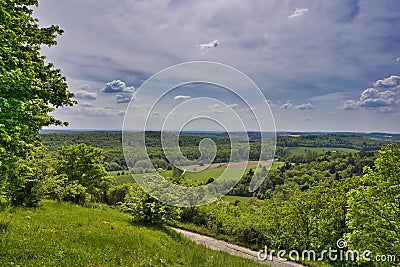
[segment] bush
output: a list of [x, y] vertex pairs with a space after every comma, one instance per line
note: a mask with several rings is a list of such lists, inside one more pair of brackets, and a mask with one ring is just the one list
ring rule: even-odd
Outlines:
[[126, 195], [128, 194], [131, 186], [128, 184], [122, 184], [124, 185], [119, 185], [110, 187], [107, 192], [107, 204], [111, 205], [115, 205], [119, 203], [123, 203], [125, 200]]
[[160, 202], [154, 198], [149, 195], [144, 191], [136, 184], [131, 184], [128, 193], [125, 197], [125, 202], [120, 206], [123, 211], [131, 212], [133, 221], [138, 223], [142, 223], [158, 225], [165, 223], [165, 222], [178, 219], [180, 215], [180, 209]]
[[86, 188], [80, 184], [76, 181], [72, 181], [67, 184], [62, 198], [63, 201], [70, 202], [75, 203], [73, 204], [84, 205], [90, 198], [90, 194], [86, 193]]

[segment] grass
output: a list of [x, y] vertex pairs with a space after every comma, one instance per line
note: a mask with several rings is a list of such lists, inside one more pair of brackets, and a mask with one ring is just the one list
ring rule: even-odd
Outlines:
[[129, 222], [130, 216], [109, 208], [87, 208], [45, 200], [38, 209], [18, 208], [12, 211], [0, 211], [0, 266], [261, 266], [255, 262], [230, 255], [224, 252], [213, 251], [186, 239], [169, 229], [133, 225]]
[[329, 147], [298, 147], [294, 148], [291, 148], [290, 151], [293, 155], [296, 155], [303, 154], [309, 151], [319, 153], [324, 153], [329, 151], [334, 152], [342, 152], [355, 153], [359, 152], [358, 150], [354, 149], [347, 148]]

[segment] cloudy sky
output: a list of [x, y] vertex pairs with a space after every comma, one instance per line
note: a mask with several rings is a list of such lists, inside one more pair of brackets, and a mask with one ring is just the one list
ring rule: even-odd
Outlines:
[[[400, 0], [374, 1], [366, 0], [308, 1], [218, 0], [210, 1], [156, 0], [152, 1], [138, 0], [84, 0], [41, 0], [34, 14], [38, 17], [42, 26], [54, 24], [60, 25], [66, 32], [58, 39], [58, 46], [42, 50], [49, 62], [54, 62], [67, 78], [69, 86], [79, 104], [55, 111], [56, 117], [70, 122], [70, 129], [121, 129], [125, 113], [130, 101], [129, 114], [143, 119], [150, 112], [155, 117], [168, 113], [167, 109], [151, 110], [152, 103], [142, 102], [141, 94], [149, 93], [139, 87], [152, 75], [170, 66], [190, 61], [211, 61], [226, 64], [244, 73], [257, 84], [265, 98], [265, 106], [251, 107], [251, 101], [247, 107], [236, 99], [208, 85], [184, 86], [168, 92], [169, 107], [191, 101], [194, 111], [200, 108], [203, 115], [207, 112], [222, 119], [232, 117], [232, 110], [247, 121], [238, 111], [268, 109], [266, 102], [270, 104], [277, 130], [306, 131], [365, 131], [400, 132]], [[218, 99], [208, 104], [192, 101], [197, 97], [208, 97]], [[242, 86], [240, 96], [245, 98], [249, 88]]]

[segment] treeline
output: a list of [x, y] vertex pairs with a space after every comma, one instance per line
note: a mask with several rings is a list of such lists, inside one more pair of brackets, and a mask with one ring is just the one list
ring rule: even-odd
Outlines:
[[[54, 133], [42, 134], [43, 143], [48, 147], [48, 151], [53, 152], [59, 147], [63, 145], [69, 145], [81, 143], [91, 146], [102, 148], [105, 154], [105, 167], [108, 171], [128, 169], [122, 149], [121, 132], [82, 132], [80, 133]], [[298, 146], [317, 147], [333, 147], [354, 148], [363, 151], [378, 150], [387, 142], [374, 140], [356, 135], [336, 134], [326, 134], [328, 135], [292, 136], [277, 136], [277, 144], [275, 152], [275, 157], [280, 161], [299, 162], [295, 155], [292, 155], [289, 148]], [[161, 132], [146, 132], [145, 139], [145, 143], [148, 152], [153, 164], [156, 168], [161, 168], [171, 170], [173, 166], [165, 156], [161, 143]], [[179, 144], [183, 155], [190, 160], [197, 160], [201, 155], [199, 148], [199, 144], [206, 136], [205, 134], [199, 135], [189, 135], [187, 133], [179, 136]], [[214, 160], [215, 163], [228, 162], [231, 156], [231, 144], [229, 138], [212, 136], [210, 137], [217, 147], [216, 156]], [[249, 160], [259, 160], [260, 154], [261, 144], [260, 140], [254, 140], [249, 142]], [[246, 149], [233, 151], [233, 155], [241, 159]], [[144, 168], [139, 164], [136, 170], [145, 169], [141, 171], [145, 173], [146, 165]], [[242, 145], [247, 146], [243, 136], [238, 136], [244, 140]], [[135, 166], [136, 162], [131, 162], [129, 166]], [[174, 133], [165, 133], [168, 135], [174, 135]], [[131, 133], [132, 136], [140, 133]]]
[[331, 147], [350, 148], [359, 150], [364, 151], [379, 150], [382, 146], [388, 144], [388, 142], [381, 140], [376, 140], [353, 134], [332, 134], [316, 135], [310, 134], [312, 135], [282, 135], [277, 137], [277, 145], [281, 147], [297, 147], [301, 146], [308, 147]]

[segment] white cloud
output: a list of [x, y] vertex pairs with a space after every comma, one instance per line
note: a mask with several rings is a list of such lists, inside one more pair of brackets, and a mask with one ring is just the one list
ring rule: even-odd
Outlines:
[[400, 76], [391, 76], [377, 81], [373, 84], [375, 88], [368, 88], [363, 91], [360, 95], [359, 100], [346, 100], [341, 108], [347, 110], [351, 110], [360, 107], [364, 108], [375, 109], [381, 112], [389, 112], [393, 111], [400, 106]]
[[93, 92], [79, 91], [75, 93], [74, 92], [75, 98], [79, 99], [90, 100], [95, 100], [97, 98], [97, 94]]
[[133, 93], [135, 92], [135, 88], [132, 86], [128, 87], [125, 83], [119, 80], [114, 80], [111, 82], [107, 83], [105, 87], [101, 89], [102, 92], [109, 93], [118, 93], [120, 92]]
[[286, 103], [282, 105], [281, 104], [280, 109], [290, 109], [294, 106], [290, 103]]
[[116, 100], [118, 104], [127, 103], [129, 103], [134, 96], [134, 94], [117, 94], [115, 97]]
[[219, 45], [219, 41], [217, 40], [215, 40], [208, 43], [200, 44], [199, 44], [196, 46], [203, 48], [213, 48], [218, 46]]
[[299, 8], [295, 8], [294, 12], [290, 15], [287, 17], [292, 18], [296, 17], [301, 16], [305, 13], [308, 12], [308, 8], [304, 8], [300, 9]]
[[374, 84], [375, 87], [393, 87], [399, 85], [400, 85], [400, 76], [395, 76], [393, 75], [391, 76], [381, 80], [376, 81]]
[[397, 57], [396, 60], [396, 62], [400, 62], [400, 57]]
[[202, 53], [207, 53], [210, 49], [218, 47], [219, 43], [219, 41], [217, 40], [213, 40], [215, 41], [212, 41], [208, 43], [200, 44], [196, 45], [197, 49], [198, 47], [199, 49]]
[[174, 100], [181, 100], [190, 99], [191, 97], [192, 96], [182, 95], [178, 95], [174, 97]]
[[361, 107], [369, 107], [373, 108], [376, 107], [389, 106], [394, 105], [399, 103], [400, 99], [400, 90], [394, 90], [396, 91], [391, 90], [379, 91], [378, 89], [372, 88], [368, 88], [361, 93], [360, 99], [357, 104]]
[[314, 105], [312, 105], [312, 104], [308, 102], [309, 103], [305, 103], [300, 105], [295, 106], [295, 108], [302, 110], [314, 109]]
[[341, 106], [339, 106], [339, 109], [348, 110], [353, 110], [358, 108], [358, 105], [356, 101], [352, 100], [345, 100]]

